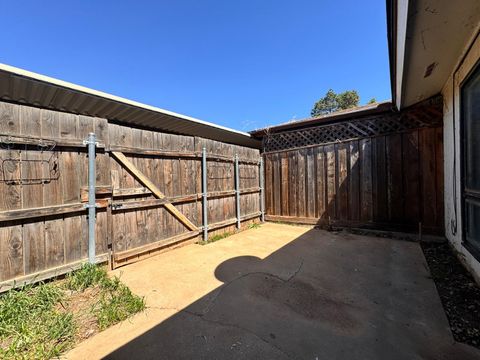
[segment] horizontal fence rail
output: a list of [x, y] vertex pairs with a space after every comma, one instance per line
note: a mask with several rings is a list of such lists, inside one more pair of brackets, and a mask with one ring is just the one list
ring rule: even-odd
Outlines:
[[[95, 224], [95, 249], [96, 261], [110, 261], [113, 267], [136, 261], [166, 247], [190, 241], [198, 241], [202, 232], [208, 230], [208, 236], [235, 231], [239, 212], [241, 227], [260, 221], [262, 214], [261, 208], [260, 159], [259, 150], [196, 137], [168, 134], [120, 125], [104, 119], [58, 112], [8, 103], [0, 102], [0, 291], [10, 288], [15, 280], [29, 281], [51, 277], [68, 271], [87, 259], [88, 251], [88, 219], [86, 205], [88, 201], [88, 158], [84, 141], [90, 132], [96, 135], [95, 180], [96, 219]], [[202, 151], [204, 147], [206, 160], [205, 169], [206, 192], [202, 188]], [[235, 160], [238, 156], [239, 182], [235, 187]], [[206, 227], [202, 219], [204, 212], [208, 219]]]
[[[325, 227], [356, 227], [415, 232], [422, 228], [425, 233], [443, 234], [444, 228], [443, 185], [443, 132], [441, 106], [436, 101], [399, 113], [390, 112], [371, 119], [339, 122], [335, 124], [300, 130], [301, 134], [310, 133], [299, 142], [286, 134], [275, 134], [276, 143], [269, 143], [268, 149], [273, 151], [264, 154], [266, 215], [267, 220], [310, 224]], [[363, 136], [357, 132], [354, 139], [331, 143], [332, 139], [354, 136], [344, 128], [360, 127], [359, 122], [363, 130], [367, 127], [372, 129]], [[297, 148], [304, 140], [308, 142], [308, 146]], [[373, 131], [373, 123], [377, 130]], [[328, 132], [322, 133], [328, 127]]]

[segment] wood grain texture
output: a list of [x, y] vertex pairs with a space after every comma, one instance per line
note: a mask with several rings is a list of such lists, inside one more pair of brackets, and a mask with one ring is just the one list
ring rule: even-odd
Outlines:
[[[116, 152], [112, 152], [112, 155], [124, 165], [132, 174], [156, 196], [160, 199], [166, 198], [165, 196], [155, 184], [141, 172], [138, 169], [126, 156], [121, 153]], [[167, 203], [165, 206], [172, 214], [188, 228], [193, 231], [194, 230], [198, 230], [198, 228], [171, 204]]]
[[[417, 231], [419, 222], [423, 223], [424, 231], [439, 235], [443, 230], [443, 145], [442, 128], [424, 128], [406, 132], [333, 144], [275, 152], [264, 154], [265, 164], [265, 180], [267, 205], [266, 212], [270, 219], [286, 219], [290, 221], [296, 218], [304, 224], [306, 219], [311, 219], [308, 223], [337, 226], [374, 227], [384, 230], [395, 229], [395, 231]], [[276, 180], [279, 174], [281, 181]]]

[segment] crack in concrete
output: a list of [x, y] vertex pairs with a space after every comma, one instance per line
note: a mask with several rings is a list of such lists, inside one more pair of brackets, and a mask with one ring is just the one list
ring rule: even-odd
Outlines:
[[295, 277], [296, 277], [301, 270], [304, 264], [304, 259], [301, 259], [301, 262], [298, 267], [296, 271], [288, 278], [286, 282], [292, 281], [291, 280]]
[[207, 319], [205, 316], [185, 309], [181, 311], [192, 316], [194, 316], [206, 322], [227, 327], [232, 327], [250, 334], [257, 338], [266, 344], [280, 352], [284, 355], [289, 359], [294, 359], [294, 357], [284, 350], [275, 344], [272, 343], [258, 334], [251, 330], [236, 324], [224, 322], [217, 320]]
[[302, 258], [300, 263], [297, 269], [286, 279], [283, 278], [277, 275], [272, 273], [259, 271], [246, 273], [224, 284], [203, 311], [203, 316], [209, 312], [216, 301], [223, 292], [228, 287], [235, 282], [244, 278], [251, 275], [262, 275], [272, 277], [284, 283], [288, 283], [295, 277], [296, 277], [301, 270], [304, 264], [304, 259]]
[[289, 359], [295, 359], [295, 357], [287, 352], [283, 349], [275, 344], [272, 343], [260, 335], [251, 330], [236, 324], [209, 319], [206, 316], [225, 289], [234, 283], [248, 276], [255, 275], [262, 275], [274, 278], [284, 283], [288, 283], [298, 275], [303, 267], [304, 263], [304, 259], [302, 259], [299, 265], [291, 275], [286, 279], [278, 275], [267, 272], [259, 271], [251, 272], [243, 274], [224, 284], [213, 298], [205, 309], [201, 313], [185, 309], [180, 309], [172, 307], [151, 307], [160, 310], [174, 310], [180, 313], [184, 313], [198, 318], [204, 321], [218, 325], [229, 327], [232, 327], [252, 335], [271, 347], [280, 352]]

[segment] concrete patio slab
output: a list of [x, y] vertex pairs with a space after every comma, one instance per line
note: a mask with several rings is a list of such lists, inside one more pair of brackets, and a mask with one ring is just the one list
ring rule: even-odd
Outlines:
[[329, 232], [302, 227], [268, 223], [259, 228], [248, 230], [207, 246], [191, 245], [121, 268], [114, 272], [137, 294], [145, 296], [148, 310], [95, 336], [80, 344], [65, 356], [72, 359], [313, 359], [480, 359], [479, 352], [474, 348], [454, 342], [448, 323], [419, 245], [413, 242]]

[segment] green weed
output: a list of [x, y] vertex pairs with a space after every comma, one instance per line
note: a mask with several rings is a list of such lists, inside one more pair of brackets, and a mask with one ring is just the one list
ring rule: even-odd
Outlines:
[[89, 288], [95, 288], [92, 296], [93, 306], [84, 310], [91, 312], [97, 322], [98, 329], [102, 330], [144, 309], [145, 305], [144, 299], [132, 293], [129, 288], [116, 277], [110, 279], [104, 269], [98, 266], [87, 264], [67, 275], [65, 281], [61, 281], [25, 286], [19, 289], [11, 290], [0, 296], [0, 359], [49, 359], [57, 357], [75, 344], [81, 317], [75, 315], [68, 305], [75, 301], [75, 294], [79, 294]]
[[129, 288], [120, 282], [118, 278], [114, 278], [101, 286], [106, 290], [102, 293], [99, 303], [94, 306], [93, 311], [100, 329], [102, 330], [128, 318], [132, 314], [142, 311], [145, 307], [144, 299], [132, 293]]
[[209, 238], [205, 241], [205, 240], [200, 241], [199, 244], [202, 245], [206, 245], [223, 239], [235, 234], [236, 233], [230, 232], [226, 232], [224, 233], [215, 235], [211, 237], [207, 237]]
[[68, 290], [82, 291], [89, 287], [99, 285], [108, 280], [108, 277], [105, 269], [90, 263], [86, 263], [78, 270], [71, 273], [66, 276], [66, 286]]
[[72, 315], [60, 311], [58, 307], [64, 296], [63, 292], [60, 287], [50, 284], [41, 284], [34, 287], [26, 286], [18, 290], [12, 290], [0, 297], [0, 358], [11, 359], [28, 359], [32, 358], [45, 359], [55, 357], [70, 347], [74, 343], [75, 326]]

